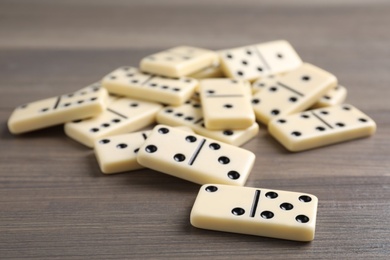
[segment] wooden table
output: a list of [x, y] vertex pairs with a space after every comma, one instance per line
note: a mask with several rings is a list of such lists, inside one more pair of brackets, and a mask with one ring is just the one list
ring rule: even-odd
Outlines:
[[[159, 258], [228, 259], [234, 258], [275, 259], [388, 259], [390, 252], [390, 102], [390, 5], [388, 1], [328, 1], [322, 4], [312, 1], [209, 1], [203, 0], [190, 2], [177, 0], [165, 1], [80, 1], [76, 0], [58, 1], [4, 1], [0, 2], [0, 237], [0, 259], [155, 259]], [[107, 73], [121, 65], [136, 65], [143, 56], [175, 45], [186, 44], [214, 49], [229, 48], [277, 39], [288, 39], [304, 60], [329, 70], [337, 76], [340, 83], [348, 88], [348, 102], [363, 110], [377, 122], [378, 132], [372, 137], [298, 153], [289, 153], [271, 137], [263, 125], [258, 136], [243, 146], [257, 155], [256, 163], [246, 186], [251, 186], [313, 193], [319, 197], [319, 204], [316, 237], [312, 243], [305, 243], [197, 229], [190, 225], [189, 214], [199, 187], [195, 184], [147, 169], [110, 176], [103, 175], [99, 170], [93, 151], [66, 137], [61, 126], [16, 136], [10, 134], [5, 123], [15, 107], [24, 103], [76, 90], [98, 80]]]

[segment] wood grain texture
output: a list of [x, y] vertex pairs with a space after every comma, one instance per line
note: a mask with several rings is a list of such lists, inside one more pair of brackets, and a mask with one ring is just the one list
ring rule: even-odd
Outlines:
[[[233, 258], [256, 259], [385, 259], [390, 255], [390, 106], [388, 101], [390, 97], [390, 36], [388, 32], [390, 5], [388, 1], [330, 1], [321, 4], [310, 1], [192, 1], [74, 1], [2, 1], [0, 5], [0, 252], [0, 259], [169, 259], [198, 258], [229, 259]], [[11, 135], [5, 124], [14, 107], [27, 102], [76, 90], [98, 80], [113, 69], [123, 65], [137, 66], [143, 56], [165, 48], [185, 43], [207, 48], [220, 49], [282, 38], [289, 40], [304, 60], [333, 72], [348, 90], [347, 102], [353, 104], [372, 117], [378, 124], [378, 132], [372, 137], [299, 153], [289, 153], [268, 134], [263, 125], [258, 136], [243, 146], [257, 155], [256, 163], [246, 186], [306, 192], [317, 195], [319, 199], [316, 238], [311, 244], [297, 242], [196, 229], [189, 224], [189, 214], [199, 188], [198, 185], [147, 169], [110, 176], [101, 175], [93, 151], [65, 137], [62, 125], [18, 136]]]

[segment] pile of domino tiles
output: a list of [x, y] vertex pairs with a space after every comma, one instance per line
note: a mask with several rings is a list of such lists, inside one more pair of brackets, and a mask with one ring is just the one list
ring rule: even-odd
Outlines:
[[[101, 171], [106, 174], [125, 172], [146, 167], [200, 184], [206, 185], [199, 194], [203, 192], [211, 193], [232, 186], [244, 186], [255, 160], [254, 154], [239, 147], [257, 136], [259, 129], [258, 122], [267, 126], [270, 134], [290, 151], [300, 151], [371, 135], [375, 132], [376, 126], [373, 120], [350, 104], [343, 104], [347, 93], [346, 88], [340, 85], [334, 75], [312, 64], [304, 63], [288, 41], [281, 40], [231, 49], [216, 51], [186, 46], [180, 46], [147, 56], [141, 60], [139, 68], [124, 66], [111, 72], [96, 83], [72, 93], [33, 102], [17, 107], [9, 118], [8, 126], [11, 133], [20, 134], [64, 123], [64, 129], [67, 136], [86, 146], [94, 149]], [[311, 223], [312, 230], [304, 236], [287, 234], [275, 234], [272, 230], [265, 233], [253, 233], [250, 228], [229, 228], [230, 224], [220, 227], [213, 220], [200, 222], [196, 226], [212, 229], [305, 241], [313, 239], [317, 202], [314, 195], [301, 194], [298, 200], [310, 204], [311, 217], [301, 214], [296, 217], [296, 223]], [[270, 199], [276, 198], [271, 191], [263, 193], [257, 188], [253, 206], [258, 204], [260, 195]], [[274, 212], [268, 210], [261, 213], [263, 219], [277, 218]], [[231, 214], [237, 216], [244, 215], [245, 209], [235, 207]], [[279, 207], [286, 211], [298, 206], [293, 203], [283, 202], [289, 207]], [[154, 125], [154, 130], [141, 130]], [[255, 215], [256, 208], [252, 209], [250, 215]], [[286, 192], [279, 191], [280, 198]]]

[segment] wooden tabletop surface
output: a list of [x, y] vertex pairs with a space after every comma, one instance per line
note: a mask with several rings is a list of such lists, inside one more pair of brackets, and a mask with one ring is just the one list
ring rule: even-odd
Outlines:
[[[0, 0], [0, 259], [170, 259], [174, 258], [213, 259], [249, 258], [256, 259], [388, 259], [390, 252], [390, 75], [390, 1], [363, 1], [288, 1], [209, 1], [130, 1], [90, 0], [44, 1]], [[66, 137], [62, 125], [17, 136], [10, 134], [6, 123], [14, 108], [24, 103], [76, 90], [96, 81], [115, 68], [124, 65], [137, 66], [142, 56], [177, 45], [187, 44], [216, 50], [285, 38], [294, 46], [304, 61], [310, 62], [335, 74], [348, 91], [347, 102], [361, 109], [377, 122], [378, 132], [372, 137], [298, 153], [289, 153], [269, 135], [263, 125], [258, 136], [243, 146], [257, 155], [256, 162], [246, 186], [314, 193], [319, 199], [315, 241], [306, 243], [197, 229], [190, 225], [189, 216], [199, 185], [147, 169], [108, 176], [100, 172], [93, 151]]]

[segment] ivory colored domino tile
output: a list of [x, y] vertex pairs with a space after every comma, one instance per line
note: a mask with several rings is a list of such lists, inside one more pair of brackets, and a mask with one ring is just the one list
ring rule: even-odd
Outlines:
[[255, 161], [255, 155], [251, 152], [244, 149], [201, 136], [163, 125], [157, 125], [154, 129], [138, 152], [137, 161], [143, 166], [183, 179], [200, 184], [210, 183], [209, 182], [241, 186], [245, 184]]
[[105, 110], [108, 99], [108, 94], [106, 90], [100, 87], [99, 83], [95, 83], [78, 91], [56, 97], [49, 98], [25, 104], [16, 108], [11, 115], [8, 121], [8, 127], [11, 133], [15, 134], [19, 134], [52, 126], [64, 123], [73, 120], [95, 116], [99, 114]]
[[186, 103], [180, 106], [169, 106], [164, 108], [157, 113], [156, 119], [158, 123], [167, 125], [174, 126], [184, 125], [192, 128], [196, 133], [204, 136], [210, 138], [226, 143], [237, 146], [241, 146], [242, 145], [257, 135], [259, 131], [259, 125], [255, 122], [249, 127], [245, 129], [231, 130], [233, 129], [215, 130], [210, 130], [205, 128], [202, 109], [200, 102], [193, 100], [188, 100]]
[[244, 79], [252, 81], [265, 76], [270, 75], [287, 72], [295, 69], [302, 65], [302, 61], [289, 42], [281, 40], [269, 42], [255, 45], [245, 46], [237, 48], [224, 50], [218, 52], [220, 56], [221, 68], [226, 76], [232, 78]]
[[333, 106], [341, 104], [345, 101], [347, 94], [347, 89], [341, 85], [337, 85], [337, 86], [331, 89], [314, 104], [312, 108], [317, 108], [324, 107]]
[[87, 146], [92, 148], [96, 140], [107, 136], [126, 133], [138, 130], [149, 125], [154, 123], [156, 114], [163, 106], [157, 103], [122, 97], [112, 102], [104, 112], [95, 117], [66, 123], [64, 129], [66, 134], [73, 139]]
[[[141, 131], [130, 133], [105, 137], [101, 139], [95, 141], [94, 150], [99, 166], [102, 172], [106, 174], [111, 174], [135, 170], [143, 168], [137, 161], [137, 154], [140, 148], [143, 144], [152, 130], [148, 130], [146, 131]], [[177, 127], [185, 131], [193, 132], [191, 128], [187, 127]]]
[[150, 55], [142, 59], [140, 63], [140, 69], [145, 72], [170, 77], [180, 77], [189, 75], [198, 71], [205, 68], [209, 67], [218, 62], [218, 55], [216, 52], [205, 49], [188, 46], [179, 46], [154, 54]]
[[271, 119], [277, 116], [282, 116], [302, 111], [310, 107], [328, 91], [337, 85], [337, 80], [335, 76], [328, 72], [313, 65], [306, 63], [304, 63], [301, 67], [278, 78], [277, 83], [253, 95], [252, 101], [253, 109], [255, 113], [257, 121], [267, 124]]
[[361, 111], [351, 105], [345, 104], [340, 105], [316, 109], [282, 117], [275, 118], [268, 126], [269, 131], [271, 135], [290, 151], [301, 151], [318, 147], [369, 136], [375, 133], [376, 129], [376, 125], [374, 121]]
[[191, 224], [198, 228], [268, 237], [300, 241], [310, 241], [314, 239], [315, 232], [318, 198], [313, 195], [305, 193], [276, 190], [259, 188], [231, 186], [218, 184], [206, 184], [201, 187], [192, 209], [190, 217]]
[[214, 78], [220, 78], [224, 76], [219, 64], [217, 64], [205, 68], [201, 70], [196, 72], [189, 75], [187, 76], [189, 77], [197, 79]]
[[255, 94], [258, 92], [268, 88], [276, 84], [276, 83], [281, 75], [279, 74], [277, 75], [271, 75], [263, 77], [259, 79], [252, 83], [252, 93]]
[[104, 77], [101, 84], [111, 93], [124, 96], [173, 105], [180, 105], [192, 96], [198, 84], [197, 80], [190, 78], [169, 78], [153, 75], [139, 71], [137, 68], [131, 67], [121, 67]]
[[250, 87], [248, 87], [248, 83], [244, 81], [233, 79], [205, 79], [200, 81], [200, 96], [203, 109], [204, 122], [207, 129], [213, 130], [236, 129], [244, 129], [250, 127], [255, 121], [255, 116], [252, 108], [251, 101]]

